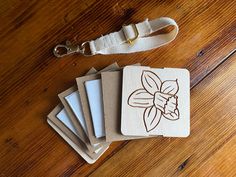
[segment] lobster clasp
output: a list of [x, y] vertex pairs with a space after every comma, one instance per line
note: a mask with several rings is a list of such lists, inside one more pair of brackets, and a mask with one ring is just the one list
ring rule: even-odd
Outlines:
[[70, 41], [66, 41], [66, 45], [60, 44], [54, 47], [53, 52], [55, 56], [59, 58], [69, 55], [76, 53], [80, 53], [81, 51], [79, 47], [79, 46], [72, 45]]

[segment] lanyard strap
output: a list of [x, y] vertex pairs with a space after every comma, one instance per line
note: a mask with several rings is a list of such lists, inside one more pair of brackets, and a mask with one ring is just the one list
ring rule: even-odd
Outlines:
[[[120, 31], [111, 33], [101, 37], [95, 40], [85, 42], [80, 46], [72, 46], [68, 41], [66, 45], [60, 45], [62, 44], [57, 45], [54, 49], [54, 55], [57, 57], [62, 57], [71, 54], [76, 53], [80, 53], [86, 56], [90, 56], [98, 54], [108, 55], [109, 54], [122, 54], [138, 52], [154, 49], [167, 44], [174, 40], [178, 33], [178, 26], [176, 22], [172, 19], [167, 17], [162, 17], [150, 21], [147, 19], [144, 21], [137, 24], [132, 24], [122, 27]], [[150, 36], [149, 35], [164, 28], [169, 26], [173, 26], [174, 28], [173, 30], [167, 33]], [[60, 48], [66, 50], [64, 54], [60, 54]]]

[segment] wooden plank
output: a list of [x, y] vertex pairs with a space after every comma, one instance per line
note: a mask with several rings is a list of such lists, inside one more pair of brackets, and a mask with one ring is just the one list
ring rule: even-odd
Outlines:
[[[125, 175], [132, 176], [159, 176], [191, 176], [192, 173], [197, 170], [199, 174], [204, 173], [205, 168], [201, 169], [201, 166], [212, 161], [211, 157], [215, 155], [218, 156], [224, 156], [225, 146], [228, 147], [227, 142], [234, 141], [236, 133], [236, 122], [235, 118], [236, 114], [236, 99], [235, 95], [236, 77], [236, 55], [235, 55], [227, 61], [209, 76], [194, 88], [191, 93], [191, 135], [187, 138], [183, 139], [171, 138], [157, 138], [142, 140], [131, 141], [124, 147], [91, 174], [91, 176], [121, 176]], [[215, 160], [219, 166], [208, 169], [207, 174], [213, 174], [215, 168], [219, 168], [228, 165], [227, 170], [231, 172], [226, 176], [230, 176], [235, 169], [235, 165], [229, 166], [228, 164], [235, 164], [235, 152], [227, 155], [224, 159]], [[75, 171], [75, 177], [79, 172], [80, 171]], [[228, 159], [227, 157], [231, 157], [233, 159]]]
[[235, 159], [236, 155], [236, 150], [235, 152], [236, 146], [236, 136], [233, 136], [227, 143], [206, 161], [205, 163], [201, 164], [198, 169], [191, 174], [191, 176], [212, 176], [216, 177], [227, 176], [236, 176], [236, 170], [234, 170], [235, 165], [236, 161]]
[[[46, 122], [46, 116], [54, 106], [58, 103], [57, 94], [74, 84], [74, 78], [82, 75], [92, 66], [99, 69], [115, 61], [122, 65], [140, 62], [145, 65], [150, 65], [154, 67], [187, 67], [191, 72], [191, 85], [195, 85], [219, 64], [234, 50], [236, 45], [235, 36], [235, 5], [234, 1], [223, 2], [219, 0], [215, 1], [156, 1], [152, 0], [143, 2], [133, 1], [119, 1], [109, 2], [104, 0], [96, 1], [92, 0], [80, 2], [70, 0], [66, 1], [22, 1], [9, 0], [0, 2], [0, 40], [1, 51], [0, 58], [0, 113], [1, 117], [0, 128], [0, 164], [0, 171], [7, 176], [12, 175], [22, 175], [43, 176], [46, 172], [52, 176], [62, 174], [70, 175], [76, 172], [83, 174], [89, 174], [113, 155], [127, 143], [114, 143], [107, 153], [93, 166], [89, 166], [50, 129]], [[79, 56], [72, 56], [62, 60], [54, 60], [51, 49], [60, 42], [66, 39], [70, 39], [77, 43], [93, 39], [107, 33], [119, 29], [123, 23], [128, 23], [140, 21], [147, 17], [151, 19], [162, 16], [169, 16], [175, 19], [180, 26], [180, 33], [177, 39], [172, 43], [159, 49], [147, 52], [128, 55], [97, 56], [89, 58]]]

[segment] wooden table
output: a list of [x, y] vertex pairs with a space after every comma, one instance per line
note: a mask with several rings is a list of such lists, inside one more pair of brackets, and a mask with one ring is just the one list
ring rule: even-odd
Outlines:
[[[203, 176], [223, 177], [236, 176], [236, 57], [235, 51], [236, 45], [236, 2], [232, 0], [164, 1], [127, 1], [121, 0], [113, 1], [101, 0], [97, 1], [93, 0], [86, 1], [60, 0], [22, 1], [9, 0], [0, 2], [0, 46], [1, 50], [0, 59], [0, 113], [1, 117], [0, 128], [0, 177], [19, 176], [113, 176]], [[113, 143], [107, 152], [94, 165], [89, 165], [79, 156], [49, 127], [46, 121], [46, 116], [59, 101], [57, 94], [74, 84], [74, 78], [83, 75], [91, 66], [100, 69], [116, 61], [120, 66], [138, 62], [153, 67], [181, 67], [188, 68], [191, 73], [191, 135], [187, 138], [158, 138], [120, 142]], [[56, 60], [52, 53], [52, 48], [57, 44], [68, 39], [76, 43], [97, 38], [101, 35], [117, 30], [124, 24], [141, 21], [146, 18], [153, 19], [162, 16], [167, 16], [175, 19], [180, 27], [180, 32], [176, 40], [168, 45], [152, 51], [127, 55], [96, 56], [87, 58], [79, 55], [70, 56], [61, 60]]]

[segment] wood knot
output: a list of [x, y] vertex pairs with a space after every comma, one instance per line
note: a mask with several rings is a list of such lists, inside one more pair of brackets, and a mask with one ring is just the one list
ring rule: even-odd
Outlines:
[[189, 161], [190, 157], [188, 158], [182, 163], [181, 162], [181, 166], [180, 164], [178, 168], [179, 171], [183, 170]]
[[204, 55], [204, 51], [202, 50], [197, 53], [197, 57], [200, 57]]
[[20, 147], [19, 146], [18, 144], [14, 139], [10, 137], [10, 138], [5, 139], [5, 143], [9, 145], [11, 147], [15, 149]]

